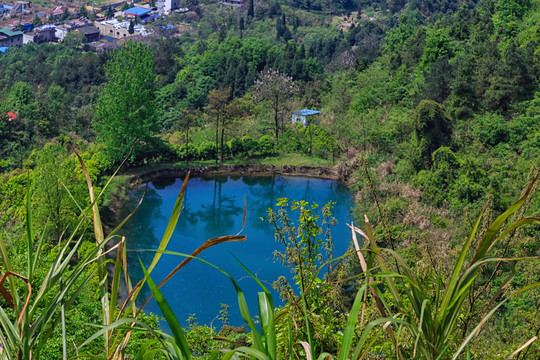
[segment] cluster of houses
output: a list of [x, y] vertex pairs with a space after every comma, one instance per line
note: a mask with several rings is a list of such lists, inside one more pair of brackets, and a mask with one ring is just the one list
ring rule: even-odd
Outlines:
[[30, 7], [30, 3], [26, 1], [16, 1], [12, 4], [0, 4], [0, 20], [7, 18], [11, 18], [16, 17], [22, 15], [29, 14], [31, 11]]
[[[98, 42], [102, 39], [113, 41], [134, 36], [147, 36], [149, 32], [145, 25], [163, 15], [173, 11], [182, 12], [188, 11], [188, 9], [179, 8], [179, 0], [159, 0], [156, 2], [157, 12], [152, 10], [149, 6], [141, 7], [136, 6], [121, 12], [116, 12], [114, 18], [96, 18], [93, 23], [87, 19], [83, 18], [67, 21], [61, 24], [48, 24], [33, 28], [33, 24], [20, 18], [4, 24], [4, 28], [0, 28], [0, 54], [6, 52], [8, 48], [14, 46], [19, 47], [30, 42], [38, 43], [63, 41], [66, 35], [72, 31], [80, 31], [84, 36], [84, 43]], [[23, 1], [16, 1], [12, 5], [0, 4], [0, 16], [16, 18], [13, 14], [32, 13], [31, 3]], [[59, 6], [46, 12], [35, 14], [41, 18], [53, 18], [58, 21], [67, 10], [65, 6]]]

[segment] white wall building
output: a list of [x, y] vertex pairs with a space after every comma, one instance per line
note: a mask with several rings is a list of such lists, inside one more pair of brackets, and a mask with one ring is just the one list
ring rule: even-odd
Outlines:
[[317, 122], [315, 119], [311, 118], [314, 115], [322, 113], [319, 111], [308, 109], [301, 109], [303, 110], [296, 111], [292, 113], [292, 117], [291, 119], [293, 124], [298, 122], [303, 124], [305, 126], [312, 122]]
[[163, 13], [168, 13], [173, 10], [175, 10], [179, 8], [179, 0], [158, 0], [157, 3], [158, 12]]

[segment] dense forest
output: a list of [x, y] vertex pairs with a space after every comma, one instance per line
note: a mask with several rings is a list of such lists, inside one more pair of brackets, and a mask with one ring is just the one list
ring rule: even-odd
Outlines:
[[[96, 53], [84, 46], [65, 44], [29, 44], [0, 56], [0, 359], [121, 358], [253, 358], [478, 359], [539, 359], [540, 199], [536, 181], [540, 168], [540, 4], [529, 0], [439, 0], [383, 1], [361, 0], [248, 1], [239, 9], [208, 1], [180, 1], [192, 11], [168, 16], [170, 24], [190, 24], [182, 34], [162, 33], [139, 42], [127, 41], [111, 51]], [[274, 310], [270, 293], [261, 284], [259, 325], [248, 314], [243, 331], [226, 325], [212, 329], [195, 322], [181, 330], [171, 311], [162, 309], [173, 335], [159, 333], [157, 318], [134, 309], [139, 287], [126, 281], [133, 295], [123, 307], [117, 297], [125, 256], [119, 223], [102, 225], [102, 218], [126, 177], [111, 177], [118, 167], [124, 176], [165, 166], [273, 163], [335, 167], [356, 195], [355, 217], [360, 251], [351, 244], [351, 254], [333, 261], [325, 274], [316, 272], [325, 249], [311, 244], [332, 243], [322, 228], [331, 215], [327, 207], [313, 209], [307, 204], [279, 204], [279, 210], [265, 214], [288, 250], [280, 257], [286, 272], [292, 271], [296, 285], [281, 279], [273, 285], [286, 305]], [[306, 108], [320, 111], [317, 121], [291, 125], [291, 112]], [[146, 279], [160, 306], [166, 302], [148, 274]], [[170, 221], [173, 228], [181, 208], [181, 195]], [[238, 294], [241, 310], [243, 295], [232, 278]]]

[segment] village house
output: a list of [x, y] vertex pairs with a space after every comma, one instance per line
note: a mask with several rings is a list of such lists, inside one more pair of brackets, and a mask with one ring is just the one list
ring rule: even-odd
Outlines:
[[23, 34], [23, 43], [26, 44], [30, 42], [33, 42], [37, 44], [54, 41], [56, 40], [55, 38], [56, 28], [53, 24], [48, 24], [39, 27], [32, 31]]
[[97, 27], [93, 26], [87, 26], [79, 29], [77, 30], [84, 34], [86, 43], [95, 42], [100, 40], [100, 31]]
[[17, 46], [19, 47], [23, 45], [23, 32], [19, 31], [12, 31], [11, 29], [3, 28], [4, 29], [0, 29], [0, 47], [8, 47]]
[[67, 8], [64, 6], [59, 6], [47, 12], [47, 15], [50, 16], [52, 15], [53, 18], [58, 21], [61, 17], [64, 12]]
[[17, 1], [12, 4], [14, 5], [6, 4], [0, 4], [0, 19], [14, 18], [31, 13], [31, 3], [24, 1]]
[[69, 32], [87, 27], [91, 25], [91, 24], [88, 20], [82, 19], [76, 19], [65, 22], [64, 24], [58, 25], [56, 26], [55, 33], [55, 37], [56, 37], [58, 41], [63, 41], [65, 37]]
[[292, 113], [292, 123], [302, 123], [305, 127], [309, 123], [315, 123], [315, 118], [314, 120], [313, 115], [320, 114], [321, 112], [322, 111], [318, 111], [309, 109], [301, 109], [303, 110], [296, 111]]
[[117, 19], [105, 20], [107, 21], [96, 22], [95, 25], [99, 30], [100, 34], [104, 37], [108, 37], [116, 39], [126, 38], [135, 35], [139, 35], [146, 36], [147, 32], [143, 25], [134, 25], [134, 34], [129, 34], [129, 21], [118, 21]]
[[179, 8], [179, 0], [158, 0], [157, 2], [157, 6], [158, 12], [163, 13], [168, 13]]

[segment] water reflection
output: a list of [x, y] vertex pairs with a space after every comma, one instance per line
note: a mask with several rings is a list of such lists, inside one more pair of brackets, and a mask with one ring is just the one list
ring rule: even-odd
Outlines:
[[[340, 223], [332, 232], [336, 240], [336, 256], [344, 253], [349, 244], [350, 235], [344, 223], [350, 220], [349, 209], [352, 205], [352, 199], [346, 187], [340, 183], [328, 180], [275, 176], [217, 176], [191, 179], [188, 185], [180, 218], [167, 249], [189, 254], [209, 238], [236, 233], [242, 228], [244, 197], [247, 201], [247, 220], [243, 234], [247, 236], [246, 242], [221, 244], [205, 251], [200, 257], [225, 270], [238, 281], [246, 296], [252, 312], [256, 313], [256, 295], [259, 290], [257, 283], [246, 276], [245, 272], [233, 258], [232, 253], [262, 281], [270, 284], [282, 275], [289, 276], [289, 271], [282, 268], [281, 264], [274, 261], [272, 253], [282, 245], [274, 241], [274, 234], [271, 225], [260, 219], [265, 217], [269, 208], [274, 208], [278, 198], [286, 197], [292, 200], [305, 200], [323, 205], [330, 201], [338, 203], [333, 213]], [[200, 324], [209, 324], [219, 312], [221, 303], [229, 303], [231, 325], [241, 325], [242, 321], [237, 306], [236, 293], [227, 278], [212, 268], [198, 261], [192, 261], [161, 289], [181, 322], [195, 312]], [[156, 249], [164, 232], [182, 184], [182, 178], [169, 181], [149, 184], [134, 191], [130, 202], [126, 206], [126, 212], [133, 208], [141, 195], [145, 192], [145, 199], [136, 214], [132, 217], [123, 230], [128, 239], [128, 249]], [[143, 277], [137, 258], [142, 259], [145, 266], [149, 266], [155, 252], [129, 252], [129, 271], [135, 282]], [[159, 282], [185, 258], [163, 255], [152, 274], [154, 281]], [[145, 310], [158, 312], [157, 304], [151, 302]], [[150, 292], [144, 288], [140, 298], [144, 299]], [[274, 302], [279, 306], [279, 298], [275, 293]]]

